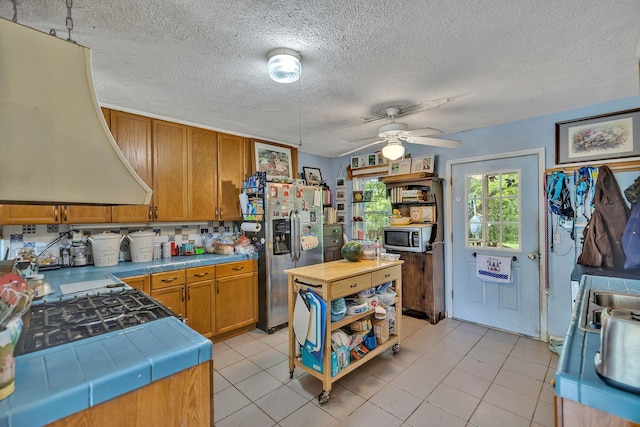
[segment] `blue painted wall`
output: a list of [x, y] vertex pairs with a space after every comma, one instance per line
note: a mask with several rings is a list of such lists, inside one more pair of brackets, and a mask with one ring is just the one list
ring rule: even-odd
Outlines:
[[[544, 147], [546, 154], [546, 167], [550, 168], [555, 166], [555, 123], [563, 121], [640, 107], [640, 95], [616, 101], [547, 115], [449, 135], [450, 139], [461, 139], [462, 143], [456, 150], [406, 144], [407, 152], [414, 156], [436, 154], [436, 172], [444, 178], [446, 161], [455, 159]], [[561, 243], [555, 246], [554, 251], [549, 254], [549, 276], [550, 286], [548, 298], [548, 334], [564, 336], [569, 323], [571, 303], [570, 282], [570, 274], [575, 263], [575, 251], [568, 230], [561, 230]], [[300, 152], [299, 159], [300, 171], [304, 165], [321, 168], [324, 179], [333, 187], [340, 165], [344, 171], [349, 162], [349, 157], [329, 159]], [[629, 186], [639, 174], [638, 172], [625, 172], [615, 174], [622, 191]], [[351, 182], [347, 181], [349, 191]], [[360, 155], [370, 151], [364, 150]], [[350, 234], [347, 226], [347, 236]], [[540, 226], [545, 227], [542, 221]]]

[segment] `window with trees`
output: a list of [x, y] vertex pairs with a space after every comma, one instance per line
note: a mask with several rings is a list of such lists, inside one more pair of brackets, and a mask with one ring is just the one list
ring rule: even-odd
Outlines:
[[362, 191], [366, 195], [362, 203], [352, 203], [353, 209], [352, 208], [353, 217], [352, 238], [357, 239], [361, 239], [374, 240], [379, 237], [382, 241], [382, 231], [383, 227], [389, 224], [389, 218], [392, 208], [391, 203], [386, 194], [386, 185], [378, 180], [378, 178], [354, 178], [353, 183], [353, 191]]
[[496, 249], [502, 249], [519, 250], [521, 243], [520, 239], [521, 233], [520, 206], [520, 171], [510, 171], [488, 174], [472, 174], [466, 175], [466, 200], [468, 209], [466, 225], [467, 234], [466, 247], [482, 247]]

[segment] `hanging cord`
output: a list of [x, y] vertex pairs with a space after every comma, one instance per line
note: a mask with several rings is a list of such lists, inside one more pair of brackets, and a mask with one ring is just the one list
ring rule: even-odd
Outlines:
[[[549, 211], [548, 206], [544, 211], [544, 221], [545, 233], [544, 238], [545, 242], [544, 243], [545, 259], [543, 275], [545, 292], [548, 294], [550, 286], [549, 281], [549, 269], [548, 265], [549, 257], [549, 228], [548, 223]], [[545, 200], [548, 200], [547, 188], [547, 182], [548, 176], [544, 173], [543, 184]], [[551, 252], [553, 252], [553, 245], [551, 248]]]
[[298, 81], [298, 97], [299, 117], [299, 141], [298, 148], [302, 148], [302, 133], [301, 112], [301, 82], [302, 78], [301, 75]]
[[14, 12], [13, 19], [12, 17], [13, 22], [17, 23], [17, 16], [18, 12], [17, 7], [17, 0], [11, 0], [11, 1], [13, 5]]

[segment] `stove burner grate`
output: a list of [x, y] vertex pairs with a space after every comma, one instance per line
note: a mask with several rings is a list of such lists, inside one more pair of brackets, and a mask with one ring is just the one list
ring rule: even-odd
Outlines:
[[70, 299], [44, 303], [32, 306], [19, 340], [14, 351], [16, 356], [60, 345], [138, 325], [169, 316], [179, 317], [138, 289], [126, 289], [119, 291], [112, 291], [107, 294], [101, 294], [87, 295]]

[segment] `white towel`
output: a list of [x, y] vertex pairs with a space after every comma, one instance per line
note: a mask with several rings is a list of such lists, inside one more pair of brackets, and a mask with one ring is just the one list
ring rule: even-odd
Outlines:
[[501, 283], [511, 283], [511, 257], [507, 257], [483, 255], [477, 255], [476, 264], [476, 276], [485, 281]]

